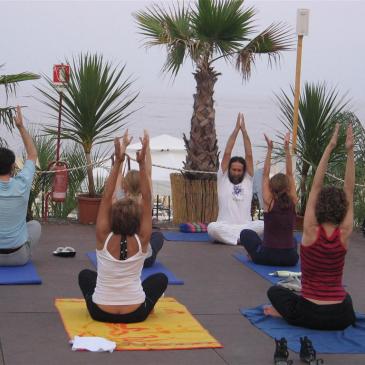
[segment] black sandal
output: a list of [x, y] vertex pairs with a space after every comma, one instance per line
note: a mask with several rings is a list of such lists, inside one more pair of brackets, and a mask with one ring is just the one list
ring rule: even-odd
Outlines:
[[306, 336], [302, 337], [300, 337], [300, 341], [301, 345], [300, 350], [300, 360], [310, 365], [317, 365], [322, 364], [324, 363], [323, 359], [316, 359], [316, 352], [314, 348], [313, 347], [311, 340]]
[[275, 339], [276, 349], [275, 347], [274, 360], [274, 364], [277, 365], [290, 365], [294, 362], [292, 360], [288, 360], [289, 354], [287, 347], [287, 341], [284, 337], [279, 340]]

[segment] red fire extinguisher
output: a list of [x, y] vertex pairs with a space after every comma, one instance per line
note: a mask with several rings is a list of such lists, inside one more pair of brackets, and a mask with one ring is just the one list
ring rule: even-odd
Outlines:
[[48, 170], [54, 171], [53, 176], [52, 190], [45, 195], [45, 203], [42, 207], [43, 218], [46, 222], [48, 219], [48, 202], [49, 198], [55, 202], [61, 203], [65, 201], [66, 197], [68, 182], [68, 167], [66, 163], [61, 161], [52, 161], [48, 166]]
[[54, 174], [51, 195], [51, 199], [56, 202], [64, 202], [66, 198], [67, 189], [68, 183], [68, 167], [66, 163], [61, 161], [56, 162], [51, 162], [49, 166], [49, 170], [55, 171]]

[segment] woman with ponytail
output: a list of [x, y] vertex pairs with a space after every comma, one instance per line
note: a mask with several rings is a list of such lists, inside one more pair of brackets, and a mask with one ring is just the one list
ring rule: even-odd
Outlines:
[[253, 262], [259, 264], [265, 265], [286, 266], [295, 266], [299, 258], [297, 251], [296, 242], [293, 236], [293, 232], [295, 223], [295, 206], [297, 202], [296, 190], [294, 177], [292, 171], [292, 162], [289, 147], [290, 134], [285, 135], [284, 144], [286, 159], [286, 174], [279, 173], [270, 178], [271, 155], [273, 147], [273, 142], [265, 135], [267, 146], [267, 153], [264, 166], [262, 185], [264, 208], [264, 234], [263, 241], [253, 230], [243, 230], [240, 235], [240, 244], [244, 246]]
[[126, 149], [132, 138], [128, 136], [128, 129], [124, 134], [121, 144], [119, 137], [114, 140], [115, 154], [115, 161], [105, 186], [104, 192], [99, 209], [96, 226], [96, 244], [97, 272], [87, 269], [79, 272], [79, 286], [84, 296], [87, 308], [91, 317], [97, 321], [112, 323], [132, 323], [144, 321], [152, 311], [156, 303], [165, 291], [168, 283], [167, 275], [161, 273], [156, 273], [141, 281], [141, 273], [146, 257], [152, 230], [151, 199], [151, 185], [149, 181], [146, 163], [146, 154], [149, 144], [149, 136], [145, 133], [142, 141], [142, 149], [137, 152], [136, 159], [139, 166], [141, 198], [139, 202], [128, 196], [113, 203], [113, 195], [121, 165], [125, 158]]

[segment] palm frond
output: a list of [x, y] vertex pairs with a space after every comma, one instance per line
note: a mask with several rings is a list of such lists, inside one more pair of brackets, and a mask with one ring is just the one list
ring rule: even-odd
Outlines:
[[153, 6], [144, 11], [139, 11], [134, 14], [133, 15], [137, 22], [141, 34], [146, 37], [145, 46], [150, 47], [156, 45], [161, 45], [168, 44], [170, 40], [166, 31], [166, 20], [172, 17], [167, 13], [165, 9], [157, 5], [153, 5]]
[[[6, 98], [8, 98], [9, 94], [16, 92], [16, 88], [20, 82], [38, 79], [41, 77], [33, 73], [27, 72], [23, 72], [23, 73], [7, 75], [0, 75], [0, 86], [4, 87]], [[12, 131], [14, 127], [13, 119], [14, 115], [15, 107], [9, 106], [2, 106], [0, 109], [0, 124], [2, 124], [10, 131]], [[0, 69], [1, 67], [4, 65], [0, 65]]]
[[23, 73], [7, 75], [0, 75], [0, 85], [4, 86], [5, 87], [5, 91], [7, 96], [11, 93], [15, 93], [17, 84], [20, 82], [26, 81], [35, 80], [40, 78], [40, 76], [36, 74], [28, 72], [23, 72]]
[[191, 22], [189, 9], [182, 5], [177, 4], [177, 6], [173, 6], [166, 9], [158, 5], [154, 5], [146, 10], [138, 12], [134, 15], [137, 21], [141, 34], [146, 37], [145, 46], [149, 47], [157, 45], [166, 45], [168, 58], [162, 68], [163, 72], [170, 72], [175, 76], [185, 60], [186, 50], [195, 50], [195, 43], [190, 24]]
[[242, 42], [248, 41], [250, 36], [254, 29], [253, 24], [253, 18], [256, 13], [255, 9], [251, 7], [247, 9], [242, 9], [243, 0], [230, 0], [226, 1], [214, 0], [199, 0], [196, 9], [192, 11], [192, 26], [196, 37], [201, 43], [209, 45], [210, 52], [220, 54], [224, 56], [228, 55], [234, 51], [238, 51], [242, 46]]
[[14, 127], [14, 123], [13, 119], [15, 114], [14, 115], [16, 107], [1, 107], [0, 110], [0, 124], [3, 124], [6, 128], [7, 130], [12, 131]]
[[268, 63], [270, 67], [274, 64], [277, 64], [280, 60], [281, 52], [293, 50], [295, 36], [290, 27], [284, 23], [272, 23], [271, 25], [248, 43], [245, 47], [241, 49], [236, 60], [236, 68], [241, 71], [243, 77], [245, 80], [250, 79], [252, 67], [255, 63], [257, 56], [268, 55]]

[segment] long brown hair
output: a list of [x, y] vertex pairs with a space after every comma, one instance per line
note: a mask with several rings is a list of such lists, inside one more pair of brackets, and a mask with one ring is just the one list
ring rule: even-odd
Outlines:
[[289, 179], [286, 175], [282, 173], [277, 173], [279, 174], [276, 174], [270, 179], [269, 186], [274, 199], [278, 204], [279, 208], [285, 210], [289, 208], [291, 206], [292, 202], [289, 195]]

